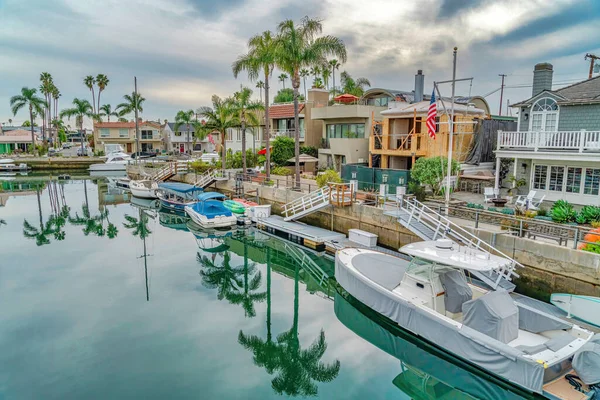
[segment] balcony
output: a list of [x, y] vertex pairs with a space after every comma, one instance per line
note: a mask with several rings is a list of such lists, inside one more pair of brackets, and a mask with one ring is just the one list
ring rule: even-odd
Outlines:
[[583, 130], [579, 131], [555, 131], [551, 132], [535, 131], [498, 131], [497, 146], [497, 150], [507, 150], [537, 152], [564, 152], [571, 153], [600, 152], [600, 131], [590, 131]]
[[[279, 130], [275, 129], [271, 129], [269, 133], [270, 133], [271, 140], [279, 136], [286, 136], [291, 138], [295, 138], [295, 130], [293, 129], [285, 129]], [[305, 131], [304, 129], [300, 129], [299, 133], [300, 137], [300, 140], [303, 140], [305, 136]]]
[[370, 118], [373, 112], [375, 112], [375, 116], [381, 118], [380, 112], [387, 109], [386, 107], [378, 107], [359, 104], [340, 104], [328, 105], [327, 103], [315, 102], [314, 106], [311, 110], [311, 119], [316, 120], [336, 119], [353, 118]]

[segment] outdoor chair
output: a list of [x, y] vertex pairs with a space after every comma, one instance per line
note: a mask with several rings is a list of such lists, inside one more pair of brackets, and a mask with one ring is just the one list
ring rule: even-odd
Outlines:
[[527, 208], [535, 211], [539, 210], [539, 208], [546, 196], [544, 195], [539, 199], [535, 197], [530, 200]]
[[527, 207], [528, 204], [531, 204], [532, 201], [536, 195], [537, 192], [533, 190], [530, 190], [527, 196], [521, 195], [518, 196], [515, 202], [515, 205], [518, 206]]
[[496, 194], [495, 193], [494, 188], [490, 187], [485, 187], [484, 190], [484, 203], [492, 202], [492, 199], [496, 198]]

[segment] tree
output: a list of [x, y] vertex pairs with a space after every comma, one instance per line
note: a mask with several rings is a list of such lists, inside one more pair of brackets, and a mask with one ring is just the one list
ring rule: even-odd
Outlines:
[[243, 267], [231, 267], [231, 255], [229, 251], [223, 252], [223, 261], [219, 266], [212, 260], [207, 257], [197, 253], [197, 261], [201, 264], [202, 268], [199, 273], [202, 278], [202, 284], [209, 289], [217, 289], [217, 298], [221, 300], [230, 298], [232, 294], [237, 293], [239, 288], [243, 286], [243, 282], [241, 277], [244, 273]]
[[[293, 102], [293, 96], [294, 94], [293, 89], [289, 88], [285, 88], [287, 89], [283, 89], [279, 90], [274, 98], [273, 103], [286, 103]], [[304, 97], [305, 96], [301, 95], [299, 97], [299, 101], [304, 101]]]
[[232, 99], [232, 111], [235, 117], [240, 123], [242, 135], [242, 163], [243, 173], [246, 174], [247, 163], [246, 162], [246, 129], [248, 124], [251, 126], [258, 126], [259, 124], [258, 118], [256, 113], [263, 110], [264, 108], [261, 102], [252, 101], [251, 97], [252, 95], [252, 90], [247, 87], [242, 87], [240, 91], [235, 93]]
[[274, 140], [273, 144], [272, 159], [274, 164], [278, 166], [282, 166], [287, 165], [289, 159], [294, 156], [294, 140], [286, 136], [279, 136]]
[[310, 69], [310, 74], [313, 75], [313, 79], [315, 79], [319, 76], [320, 72], [320, 67], [317, 65], [316, 65], [311, 68]]
[[102, 91], [104, 91], [109, 83], [110, 82], [107, 76], [103, 74], [98, 74], [95, 79], [96, 83], [98, 87], [98, 94], [97, 107], [95, 112], [100, 113], [100, 99]]
[[306, 78], [310, 73], [308, 69], [304, 68], [300, 70], [300, 76], [303, 80], [304, 92], [304, 96], [306, 99], [307, 94], [306, 83]]
[[331, 69], [332, 77], [332, 81], [333, 97], [336, 97], [335, 77], [335, 71], [337, 68], [338, 70], [341, 65], [337, 59], [333, 59], [328, 62], [328, 64]]
[[107, 121], [110, 122], [110, 117], [112, 116], [119, 117], [119, 114], [115, 111], [113, 111], [111, 105], [109, 104], [105, 104], [100, 107], [99, 108], [99, 116], [101, 117], [105, 116], [107, 117]]
[[27, 238], [35, 239], [37, 246], [45, 245], [50, 243], [48, 236], [57, 232], [54, 226], [53, 222], [54, 221], [50, 220], [45, 223], [43, 222], [43, 218], [41, 206], [40, 189], [41, 188], [37, 188], [36, 191], [38, 205], [39, 221], [39, 229], [30, 224], [25, 218], [23, 225], [23, 235]]
[[243, 292], [233, 292], [228, 294], [227, 298], [231, 304], [241, 304], [246, 316], [251, 318], [256, 316], [256, 313], [254, 303], [264, 301], [266, 297], [266, 292], [256, 293], [256, 291], [260, 288], [262, 276], [259, 270], [255, 273], [255, 263], [248, 263], [248, 246], [246, 240], [244, 239], [244, 245]]
[[69, 223], [73, 225], [79, 226], [83, 226], [82, 231], [85, 236], [87, 236], [91, 233], [99, 236], [103, 236], [105, 232], [100, 222], [103, 217], [101, 216], [92, 216], [89, 209], [89, 205], [83, 203], [82, 208], [82, 214], [81, 216], [76, 212], [74, 217], [69, 217]]
[[328, 68], [326, 63], [321, 70], [321, 75], [324, 86], [324, 87], [328, 89], [329, 87], [329, 77], [331, 76], [331, 72]]
[[[423, 157], [417, 159], [411, 170], [411, 177], [421, 183], [421, 184], [430, 185], [435, 196], [436, 195], [440, 194], [442, 184], [447, 175], [446, 172], [448, 161], [449, 160], [445, 157], [436, 156], [438, 157], [429, 158]], [[452, 168], [451, 175], [457, 174], [460, 169], [460, 164], [456, 161], [452, 159]]]
[[22, 87], [21, 94], [11, 97], [10, 102], [11, 110], [14, 116], [24, 107], [29, 107], [32, 147], [32, 152], [35, 148], [35, 139], [34, 128], [35, 124], [34, 119], [34, 114], [42, 114], [46, 105], [45, 101], [40, 97], [36, 95], [37, 91], [35, 88]]
[[73, 107], [65, 109], [60, 112], [60, 117], [62, 120], [65, 116], [70, 120], [71, 117], [75, 117], [75, 119], [81, 139], [81, 144], [82, 152], [84, 149], [84, 142], [83, 123], [84, 117], [94, 118], [96, 114], [94, 113], [92, 105], [87, 100], [75, 98], [72, 103]]
[[313, 88], [317, 88], [320, 89], [324, 88], [323, 81], [321, 78], [322, 77], [318, 77], [313, 80], [313, 85], [312, 83]]
[[46, 103], [45, 107], [45, 111], [43, 115], [42, 133], [42, 137], [45, 142], [46, 139], [46, 133], [49, 126], [52, 118], [51, 113], [51, 103], [52, 93], [55, 87], [53, 81], [51, 74], [44, 72], [40, 74], [40, 93], [44, 94]]
[[125, 102], [118, 104], [116, 108], [116, 112], [118, 113], [121, 118], [130, 113], [135, 112], [136, 106], [138, 112], [141, 113], [143, 112], [143, 104], [146, 99], [139, 93], [132, 92], [132, 95], [124, 95]]
[[92, 95], [92, 108], [93, 114], [97, 114], [96, 109], [94, 86], [96, 82], [95, 78], [91, 75], [89, 75], [85, 77], [83, 81], [85, 86], [91, 91]]
[[280, 74], [278, 77], [278, 79], [281, 83], [282, 81], [283, 89], [285, 89], [285, 82], [288, 78], [288, 75], [284, 73]]
[[57, 134], [57, 138], [59, 143], [65, 142], [66, 138], [66, 131], [67, 129], [64, 123], [61, 119], [57, 118], [56, 118], [52, 120], [52, 125]]
[[213, 108], [204, 106], [198, 109], [198, 115], [205, 120], [197, 134], [204, 136], [218, 131], [221, 137], [222, 155], [221, 163], [222, 169], [224, 172], [226, 161], [226, 137], [227, 131], [241, 125], [235, 114], [232, 105], [231, 99], [223, 100], [218, 95], [213, 95], [212, 98]]
[[52, 96], [54, 101], [54, 115], [53, 119], [58, 119], [59, 113], [58, 108], [59, 100], [62, 95], [59, 90], [55, 85], [52, 92]]
[[262, 81], [258, 81], [256, 84], [256, 88], [260, 89], [259, 90], [260, 98], [261, 104], [262, 102], [262, 92], [264, 88], [264, 82]]
[[364, 94], [365, 87], [371, 87], [370, 81], [366, 78], [358, 78], [354, 79], [350, 74], [345, 71], [343, 71], [340, 76], [341, 84], [343, 93], [351, 94], [360, 97]]
[[8, 118], [8, 122], [11, 127], [12, 125], [12, 119], [10, 118]]
[[293, 20], [285, 20], [279, 24], [278, 29], [280, 37], [277, 48], [277, 64], [280, 69], [290, 74], [294, 93], [294, 116], [296, 168], [296, 188], [300, 189], [299, 136], [299, 116], [298, 91], [300, 84], [300, 77], [299, 73], [302, 68], [320, 65], [324, 64], [327, 56], [333, 55], [339, 57], [342, 61], [346, 61], [346, 49], [344, 43], [338, 38], [330, 35], [317, 37], [322, 31], [322, 25], [320, 21], [306, 17], [301, 20], [300, 24], [295, 24]]
[[188, 154], [192, 154], [192, 149], [190, 143], [190, 133], [192, 128], [195, 133], [200, 131], [201, 125], [195, 118], [195, 114], [194, 110], [190, 110], [186, 111], [181, 110], [176, 113], [175, 120], [174, 131], [178, 132], [181, 126], [186, 126], [187, 138]]
[[234, 76], [237, 77], [241, 71], [246, 71], [251, 81], [256, 80], [261, 72], [263, 73], [265, 86], [264, 85], [265, 99], [264, 109], [265, 119], [266, 155], [266, 166], [265, 171], [267, 180], [270, 180], [270, 164], [271, 160], [270, 147], [270, 129], [269, 106], [269, 82], [275, 63], [275, 59], [277, 44], [277, 40], [270, 31], [264, 31], [262, 34], [256, 35], [251, 38], [248, 43], [249, 50], [247, 54], [242, 55], [233, 63], [232, 68]]

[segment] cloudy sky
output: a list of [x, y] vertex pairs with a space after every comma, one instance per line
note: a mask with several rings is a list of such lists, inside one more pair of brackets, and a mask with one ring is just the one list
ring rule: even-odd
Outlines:
[[[299, 19], [306, 15], [323, 19], [324, 33], [336, 35], [343, 39], [348, 49], [348, 62], [340, 68], [355, 76], [368, 77], [373, 86], [412, 91], [416, 69], [423, 69], [426, 76], [426, 91], [431, 90], [433, 80], [444, 80], [451, 77], [452, 47], [459, 46], [458, 77], [474, 77], [473, 84], [461, 83], [456, 91], [460, 94], [486, 94], [500, 87], [499, 73], [507, 74], [506, 85], [519, 87], [506, 89], [505, 98], [514, 103], [530, 95], [531, 72], [535, 63], [547, 61], [554, 64], [556, 87], [587, 78], [588, 65], [584, 60], [585, 52], [599, 53], [600, 0], [305, 0], [301, 2], [288, 0], [0, 0], [0, 122], [25, 120], [25, 112], [12, 118], [8, 100], [24, 86], [39, 86], [40, 72], [50, 72], [62, 93], [61, 107], [66, 106], [75, 97], [92, 98], [82, 81], [85, 75], [107, 74], [111, 82], [102, 96], [102, 103], [118, 104], [123, 95], [132, 91], [134, 74], [138, 79], [140, 92], [146, 99], [143, 117], [150, 119], [173, 119], [177, 110], [209, 105], [211, 94], [227, 96], [247, 82], [246, 78], [234, 79], [230, 67], [233, 60], [245, 51], [248, 37], [266, 30], [273, 30], [282, 19]], [[499, 107], [499, 92], [487, 97], [494, 111]], [[442, 94], [449, 94], [449, 87], [443, 87]]]

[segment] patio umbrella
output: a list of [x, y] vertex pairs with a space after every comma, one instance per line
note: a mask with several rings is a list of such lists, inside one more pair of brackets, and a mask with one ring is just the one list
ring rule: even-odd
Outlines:
[[[266, 148], [262, 149], [260, 151], [259, 150], [257, 154], [260, 155], [266, 155]], [[272, 148], [271, 149], [272, 151]]]
[[[319, 161], [318, 159], [309, 155], [305, 154], [300, 154], [299, 157], [299, 162], [302, 163], [315, 163]], [[295, 157], [293, 157], [286, 161], [291, 162], [295, 162]]]
[[334, 100], [335, 101], [341, 103], [354, 103], [358, 101], [359, 99], [360, 98], [356, 96], [351, 94], [342, 94], [340, 95], [335, 97]]

